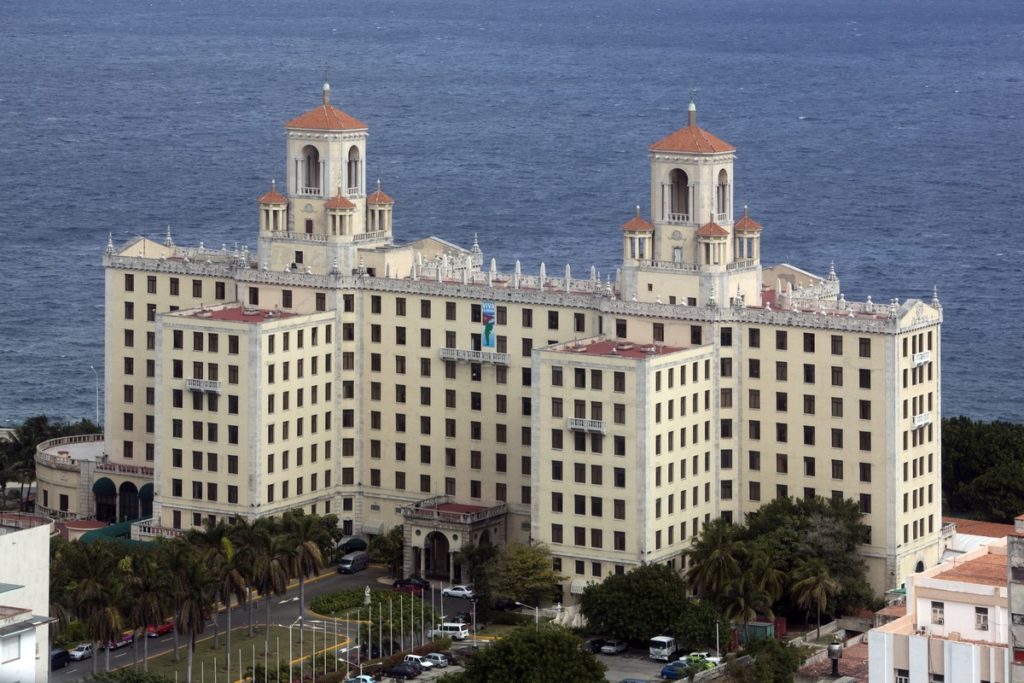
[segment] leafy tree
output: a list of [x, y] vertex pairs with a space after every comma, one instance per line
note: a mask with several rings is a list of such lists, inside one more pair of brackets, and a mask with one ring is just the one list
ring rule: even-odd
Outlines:
[[493, 588], [491, 584], [493, 572], [493, 564], [498, 556], [498, 549], [490, 544], [466, 546], [456, 553], [455, 560], [463, 564], [463, 568], [474, 588], [474, 594], [477, 600], [478, 618], [480, 614], [486, 615], [493, 603]]
[[801, 660], [800, 651], [773, 638], [769, 638], [758, 641], [749, 647], [754, 663], [734, 661], [727, 664], [726, 673], [730, 680], [739, 683], [792, 683], [794, 674], [800, 666]]
[[716, 643], [716, 635], [727, 640], [729, 630], [727, 626], [720, 629], [720, 633], [716, 634], [716, 625], [722, 625], [727, 624], [713, 602], [708, 600], [690, 600], [685, 609], [677, 615], [672, 624], [664, 633], [674, 637], [678, 648], [694, 651], [708, 649], [711, 645]]
[[386, 532], [372, 537], [368, 544], [368, 551], [374, 562], [378, 562], [387, 565], [390, 576], [398, 576], [404, 561], [404, 532], [402, 524], [389, 528]]
[[[663, 564], [651, 564], [638, 567], [625, 574], [615, 574], [608, 577], [601, 583], [588, 586], [582, 595], [580, 609], [593, 631], [618, 638], [630, 640], [646, 640], [655, 635], [669, 632], [676, 624], [688, 621], [688, 615], [696, 609], [687, 596], [686, 584], [677, 572]], [[710, 623], [713, 630], [714, 619]]]
[[468, 660], [464, 673], [446, 676], [445, 680], [463, 683], [562, 683], [566, 681], [581, 683], [604, 681], [605, 666], [590, 653], [583, 651], [577, 638], [569, 630], [550, 624], [538, 626], [527, 626], [514, 630], [506, 637], [485, 648]]
[[554, 586], [566, 579], [552, 569], [553, 564], [550, 549], [543, 543], [522, 544], [516, 541], [507, 545], [494, 565], [491, 583], [496, 595], [539, 606], [541, 602], [550, 598]]
[[794, 572], [795, 581], [791, 588], [798, 605], [805, 609], [809, 609], [813, 604], [817, 609], [817, 633], [816, 638], [820, 638], [821, 618], [822, 610], [827, 608], [829, 596], [837, 593], [840, 587], [837, 581], [831, 577], [828, 568], [820, 558], [815, 557], [808, 559], [802, 560]]

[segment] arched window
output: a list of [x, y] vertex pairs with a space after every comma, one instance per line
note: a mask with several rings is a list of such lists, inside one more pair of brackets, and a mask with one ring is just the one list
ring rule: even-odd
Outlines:
[[357, 146], [353, 146], [349, 149], [347, 164], [347, 186], [349, 194], [358, 194], [361, 187], [361, 180], [362, 174], [360, 150]]
[[671, 222], [690, 222], [690, 187], [687, 174], [682, 169], [673, 169], [670, 174], [669, 215], [667, 219]]
[[317, 195], [321, 193], [321, 176], [320, 157], [318, 149], [313, 146], [306, 146], [303, 150], [302, 154], [303, 162], [303, 194], [312, 195]]
[[716, 210], [719, 220], [727, 220], [728, 212], [727, 208], [729, 203], [729, 181], [727, 171], [723, 169], [718, 175], [718, 181], [716, 191]]

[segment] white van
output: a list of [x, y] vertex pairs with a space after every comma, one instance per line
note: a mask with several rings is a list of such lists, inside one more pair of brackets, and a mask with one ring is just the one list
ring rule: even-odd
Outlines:
[[366, 568], [369, 564], [369, 554], [364, 551], [357, 551], [346, 554], [342, 557], [338, 565], [338, 572], [344, 574], [352, 574], [360, 571]]
[[435, 627], [430, 633], [430, 637], [435, 638], [449, 638], [453, 640], [464, 640], [469, 637], [470, 633], [469, 628], [465, 623], [457, 622], [445, 622]]

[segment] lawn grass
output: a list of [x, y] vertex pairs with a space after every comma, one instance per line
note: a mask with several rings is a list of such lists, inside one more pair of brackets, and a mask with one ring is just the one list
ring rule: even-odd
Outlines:
[[[247, 670], [252, 668], [254, 663], [273, 670], [289, 660], [289, 628], [271, 624], [269, 651], [264, 657], [265, 629], [261, 624], [254, 631], [254, 637], [250, 638], [246, 626], [233, 629], [231, 672], [226, 671], [225, 635], [222, 629], [218, 650], [213, 649], [213, 636], [205, 634], [196, 644], [193, 660], [193, 681], [201, 683], [233, 683], [240, 680]], [[315, 631], [308, 622], [303, 632], [300, 653], [300, 629], [296, 626], [291, 629], [291, 662], [298, 667], [300, 660], [307, 671], [312, 667], [311, 656], [316, 655], [315, 670], [319, 676], [326, 666], [329, 672], [335, 671], [336, 661], [334, 650], [347, 644], [343, 623], [337, 625], [340, 629], [335, 638], [334, 624], [329, 622], [326, 636], [321, 623]], [[179, 649], [180, 661], [175, 662], [173, 651], [157, 656], [150, 656], [149, 671], [177, 681], [187, 681], [187, 651], [183, 637]], [[160, 639], [173, 643], [173, 635], [167, 634]]]

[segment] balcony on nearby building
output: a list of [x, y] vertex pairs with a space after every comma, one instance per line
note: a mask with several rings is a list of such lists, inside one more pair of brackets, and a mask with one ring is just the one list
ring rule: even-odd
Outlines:
[[385, 239], [388, 237], [387, 231], [382, 230], [356, 234], [352, 236], [352, 241], [357, 243]]
[[728, 220], [728, 213], [724, 212], [719, 212], [717, 213], [716, 214], [716, 221], [724, 222]]
[[932, 423], [931, 412], [925, 412], [913, 416], [913, 428], [918, 429], [926, 426]]
[[319, 187], [312, 187], [300, 186], [298, 189], [298, 193], [303, 196], [313, 197], [317, 197], [321, 196], [322, 192]]
[[932, 360], [930, 350], [926, 350], [918, 353], [913, 354], [912, 359], [912, 367], [916, 368], [929, 362]]
[[510, 365], [510, 358], [509, 354], [478, 350], [447, 348], [440, 348], [440, 355], [443, 360], [448, 360], [498, 364], [503, 365]]
[[690, 217], [688, 213], [670, 212], [667, 215], [667, 222], [674, 224], [685, 224], [690, 222]]
[[490, 506], [466, 505], [453, 502], [452, 496], [440, 495], [400, 508], [403, 518], [411, 523], [436, 522], [445, 522], [449, 524], [470, 525], [503, 516], [507, 510], [507, 504], [501, 503]]
[[187, 389], [191, 391], [205, 391], [217, 393], [221, 393], [221, 381], [213, 380], [190, 378], [186, 378], [186, 383]]
[[131, 522], [131, 539], [138, 541], [147, 541], [154, 540], [158, 538], [175, 538], [184, 534], [186, 530], [169, 528], [161, 526], [151, 518], [147, 518]]
[[584, 432], [606, 434], [606, 421], [572, 417], [567, 419], [567, 428], [571, 431], [580, 431]]

